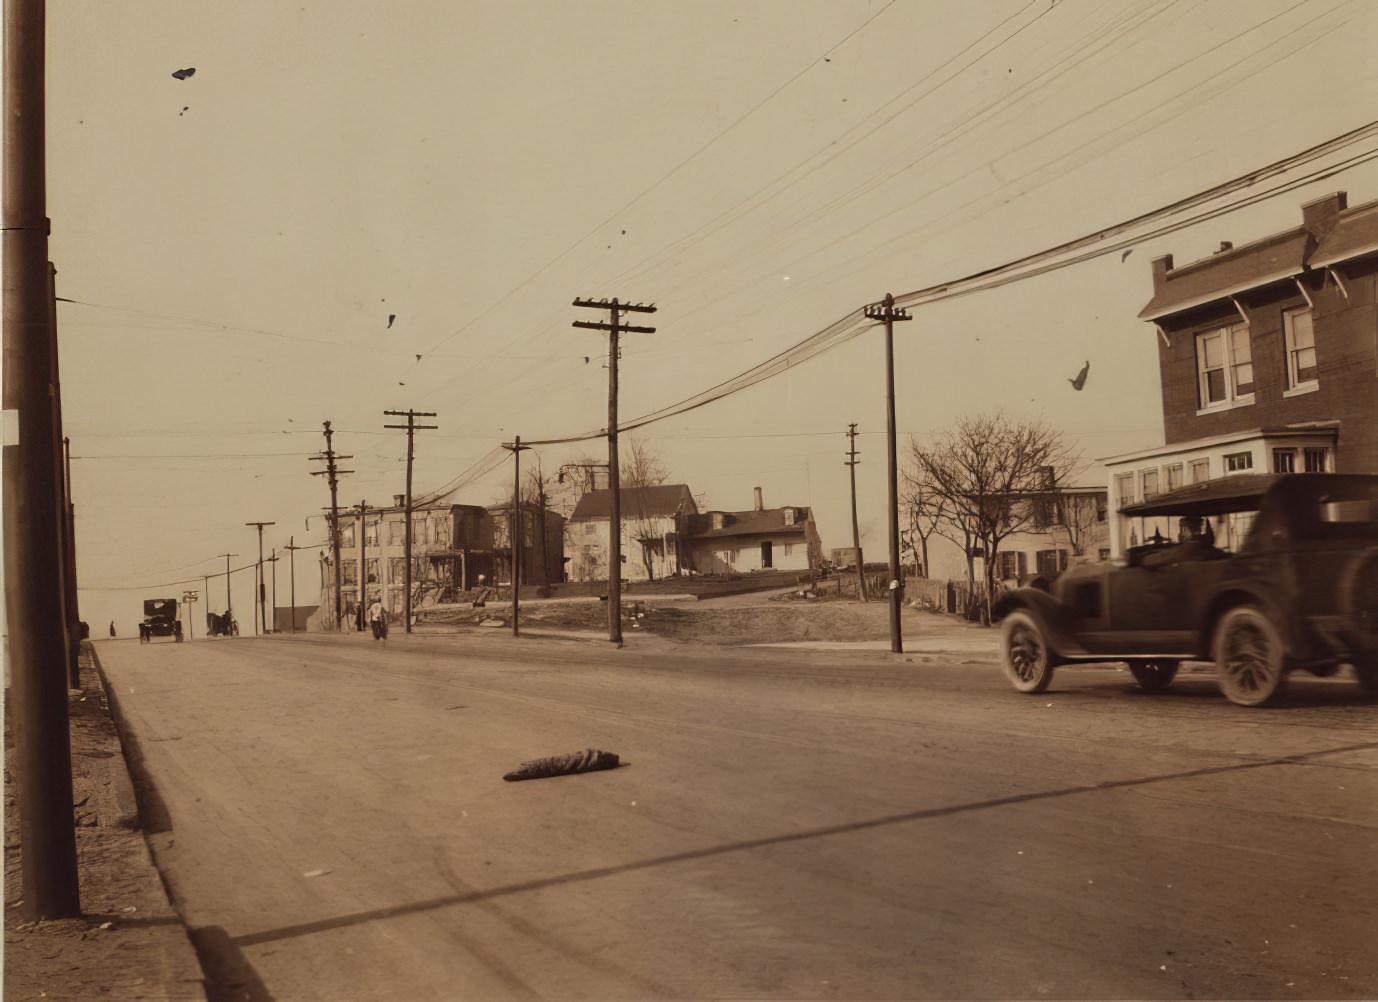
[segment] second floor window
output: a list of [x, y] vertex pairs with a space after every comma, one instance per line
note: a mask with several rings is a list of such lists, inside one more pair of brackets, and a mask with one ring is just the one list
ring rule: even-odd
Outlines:
[[1304, 449], [1305, 472], [1329, 472], [1329, 449], [1325, 447], [1309, 447]]
[[1135, 501], [1134, 478], [1132, 473], [1116, 474], [1115, 481], [1115, 497], [1117, 508], [1123, 508]]
[[1190, 467], [1191, 484], [1204, 482], [1210, 479], [1210, 463], [1209, 458], [1191, 460]]
[[1231, 404], [1253, 402], [1254, 383], [1248, 327], [1239, 324], [1196, 335], [1198, 373], [1199, 407], [1206, 408]]
[[1291, 390], [1308, 388], [1317, 384], [1317, 366], [1313, 320], [1309, 310], [1293, 310], [1283, 313], [1287, 371], [1286, 376], [1286, 389]]
[[1141, 479], [1142, 495], [1145, 501], [1159, 493], [1159, 471], [1155, 468], [1141, 471]]
[[1287, 448], [1275, 448], [1273, 452], [1273, 473], [1291, 473], [1296, 472], [1296, 450]]
[[1183, 486], [1183, 467], [1181, 463], [1166, 466], [1166, 488], [1169, 492], [1175, 490]]
[[1226, 472], [1241, 472], [1253, 469], [1253, 458], [1252, 453], [1246, 451], [1223, 456]]

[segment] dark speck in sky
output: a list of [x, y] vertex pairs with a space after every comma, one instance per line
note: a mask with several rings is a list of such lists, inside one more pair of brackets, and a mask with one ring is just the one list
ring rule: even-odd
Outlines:
[[193, 76], [196, 71], [194, 67], [190, 67], [185, 69], [180, 69], [172, 73], [173, 77], [180, 80], [185, 80]]
[[388, 319], [387, 326], [389, 330], [395, 321], [396, 315], [394, 314], [389, 314]]

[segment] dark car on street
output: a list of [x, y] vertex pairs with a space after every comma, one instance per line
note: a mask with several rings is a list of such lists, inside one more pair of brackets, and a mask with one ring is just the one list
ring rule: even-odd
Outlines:
[[183, 640], [182, 624], [178, 616], [178, 601], [174, 598], [145, 600], [143, 604], [144, 618], [139, 627], [140, 639], [146, 641], [156, 636], [173, 636], [178, 643]]
[[[1300, 669], [1325, 677], [1349, 664], [1366, 692], [1378, 693], [1378, 474], [1299, 473], [1270, 475], [1238, 474], [1181, 488], [1124, 508], [1123, 515], [1188, 528], [1206, 526], [1205, 538], [1163, 538], [1159, 524], [1153, 538], [1130, 548], [1124, 561], [1076, 566], [1059, 576], [1050, 589], [1028, 586], [1004, 594], [992, 610], [1001, 623], [1002, 667], [1016, 690], [1042, 693], [1061, 664], [1125, 662], [1142, 689], [1155, 692], [1170, 685], [1182, 661], [1214, 661], [1220, 690], [1232, 702], [1250, 707], [1265, 704], [1282, 695], [1289, 671]], [[1213, 536], [1240, 540], [1233, 551], [1215, 545]]]

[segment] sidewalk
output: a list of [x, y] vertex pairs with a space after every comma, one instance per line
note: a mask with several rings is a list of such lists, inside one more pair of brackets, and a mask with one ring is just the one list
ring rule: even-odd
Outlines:
[[81, 917], [37, 923], [19, 921], [16, 909], [21, 892], [19, 839], [13, 785], [7, 768], [6, 797], [6, 897], [4, 965], [5, 999], [140, 999], [173, 1002], [206, 1002], [203, 973], [178, 913], [173, 909], [144, 839], [132, 783], [106, 689], [92, 645], [86, 641], [81, 656], [81, 689], [68, 692]]

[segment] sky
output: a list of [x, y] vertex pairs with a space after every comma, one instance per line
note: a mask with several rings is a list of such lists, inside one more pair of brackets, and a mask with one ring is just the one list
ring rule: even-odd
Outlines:
[[[132, 634], [145, 599], [210, 586], [211, 608], [223, 612], [225, 552], [236, 569], [256, 560], [260, 520], [266, 554], [295, 541], [297, 602], [314, 603], [329, 494], [316, 456], [327, 419], [343, 456], [340, 504], [385, 503], [405, 489], [405, 437], [384, 410], [434, 411], [436, 430], [417, 433], [415, 491], [458, 483], [454, 502], [487, 505], [511, 490], [511, 461], [468, 477], [501, 442], [594, 437], [535, 450], [544, 471], [585, 455], [606, 460], [607, 337], [571, 324], [606, 317], [571, 305], [576, 298], [655, 303], [654, 333], [624, 335], [619, 416], [625, 422], [694, 396], [776, 355], [868, 303], [956, 279], [1126, 221], [1367, 124], [1378, 99], [1378, 67], [1369, 56], [1378, 10], [1362, 0], [699, 0], [684, 4], [582, 0], [382, 5], [361, 0], [148, 0], [120, 5], [48, 0], [48, 203], [58, 290], [64, 428], [71, 441], [81, 615], [102, 636], [108, 619]], [[1342, 189], [1355, 205], [1378, 197], [1378, 168], [1369, 163], [1045, 276], [918, 308], [896, 330], [896, 405], [901, 454], [962, 415], [997, 409], [1058, 428], [1086, 459], [1082, 482], [1104, 482], [1095, 460], [1163, 442], [1154, 328], [1135, 318], [1152, 293], [1150, 260], [1168, 252], [1181, 264], [1300, 223], [1300, 203]], [[758, 485], [767, 505], [812, 505], [825, 550], [851, 542], [845, 430], [857, 422], [859, 518], [865, 549], [885, 550], [885, 342], [874, 327], [768, 381], [634, 433], [707, 508], [749, 509]], [[235, 573], [233, 604], [246, 627], [253, 574]], [[278, 564], [278, 604], [287, 605], [287, 562]], [[1083, 391], [1068, 383], [1090, 361]]]

